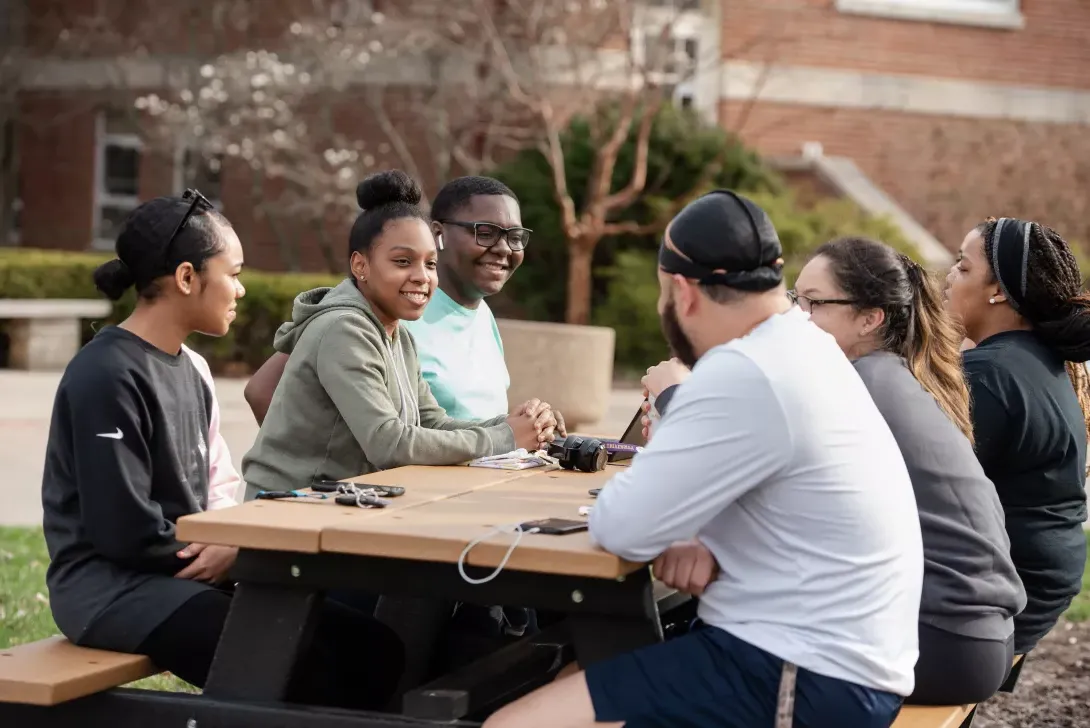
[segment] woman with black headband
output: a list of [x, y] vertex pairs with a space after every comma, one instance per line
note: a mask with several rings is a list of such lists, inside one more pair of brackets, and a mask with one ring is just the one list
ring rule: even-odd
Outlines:
[[1090, 384], [1083, 362], [1090, 359], [1090, 295], [1082, 290], [1082, 275], [1068, 245], [1058, 233], [1038, 223], [1003, 217], [991, 219], [973, 229], [963, 241], [958, 258], [947, 277], [946, 302], [975, 347], [964, 352], [963, 361], [971, 392], [976, 452], [985, 471], [995, 485], [1004, 508], [1011, 555], [1027, 593], [1028, 605], [1015, 619], [1015, 653], [1026, 654], [1051, 629], [1079, 591], [1087, 553], [1082, 524], [1086, 518], [1085, 480]]

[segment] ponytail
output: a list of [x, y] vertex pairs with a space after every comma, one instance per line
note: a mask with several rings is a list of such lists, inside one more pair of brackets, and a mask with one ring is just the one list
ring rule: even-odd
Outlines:
[[960, 346], [964, 336], [943, 305], [940, 288], [934, 278], [917, 263], [906, 256], [900, 255], [912, 294], [907, 319], [907, 329], [900, 342], [899, 352], [923, 388], [935, 398], [940, 407], [970, 441], [975, 442], [969, 402], [969, 391], [961, 365]]
[[881, 309], [885, 315], [880, 335], [880, 347], [901, 357], [925, 391], [932, 395], [941, 409], [970, 441], [974, 442], [968, 388], [962, 368], [960, 347], [964, 337], [959, 327], [944, 308], [938, 283], [917, 263], [884, 244], [867, 238], [848, 237], [832, 240], [818, 247], [813, 256], [826, 258], [838, 285], [851, 299], [856, 310]]

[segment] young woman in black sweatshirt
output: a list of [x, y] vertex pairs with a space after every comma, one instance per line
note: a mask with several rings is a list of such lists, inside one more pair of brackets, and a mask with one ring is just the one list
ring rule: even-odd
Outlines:
[[[215, 399], [206, 363], [183, 343], [194, 331], [218, 337], [227, 333], [244, 290], [239, 278], [243, 263], [241, 243], [229, 223], [197, 192], [189, 189], [182, 198], [161, 197], [142, 204], [129, 216], [116, 242], [117, 257], [94, 272], [96, 287], [114, 301], [134, 286], [138, 297], [134, 311], [121, 325], [103, 328], [70, 362], [56, 391], [43, 476], [44, 531], [51, 560], [47, 574], [51, 608], [58, 627], [74, 644], [147, 655], [158, 667], [202, 688], [233, 596], [225, 579], [237, 553], [232, 547], [179, 543], [174, 532], [177, 519], [213, 507], [233, 504], [239, 482], [219, 431], [213, 427]], [[382, 706], [397, 680], [402, 658], [400, 642], [388, 629], [360, 613], [327, 601], [303, 669], [288, 693], [291, 701], [361, 708]]]
[[1027, 653], [1055, 624], [1080, 589], [1086, 558], [1086, 542], [1082, 526], [1087, 516], [1085, 486], [1090, 388], [1084, 363], [1090, 358], [1090, 295], [1082, 290], [1082, 275], [1067, 243], [1053, 230], [1034, 222], [1006, 218], [988, 220], [969, 232], [947, 277], [946, 306], [960, 319], [974, 347], [962, 354], [971, 392], [976, 452], [1003, 505], [1013, 560], [1027, 592], [1028, 605], [1015, 619], [1015, 652]]

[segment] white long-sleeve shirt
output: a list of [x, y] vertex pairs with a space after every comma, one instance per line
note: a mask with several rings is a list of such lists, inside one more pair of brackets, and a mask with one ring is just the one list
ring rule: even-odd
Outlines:
[[762, 323], [745, 337], [714, 348], [699, 360], [654, 431], [650, 445], [604, 487], [590, 516], [590, 534], [605, 549], [631, 561], [650, 562], [675, 541], [699, 537], [720, 564], [720, 575], [700, 599], [700, 619], [768, 652], [819, 674], [906, 696], [913, 690], [923, 565], [920, 526], [910, 480], [898, 446], [857, 373], [831, 337], [811, 323], [805, 313], [795, 307]]

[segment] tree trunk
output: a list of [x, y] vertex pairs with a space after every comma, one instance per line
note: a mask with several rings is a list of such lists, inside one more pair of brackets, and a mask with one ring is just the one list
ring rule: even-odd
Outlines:
[[582, 239], [568, 240], [569, 265], [568, 270], [568, 281], [565, 321], [570, 324], [584, 325], [589, 324], [592, 292], [592, 264], [594, 245]]

